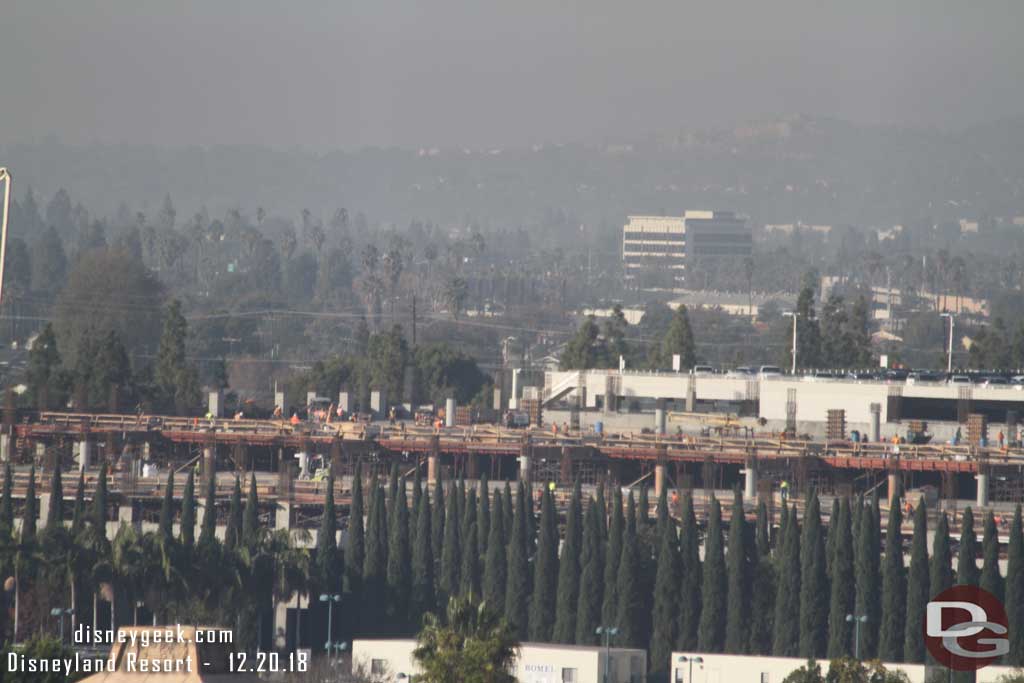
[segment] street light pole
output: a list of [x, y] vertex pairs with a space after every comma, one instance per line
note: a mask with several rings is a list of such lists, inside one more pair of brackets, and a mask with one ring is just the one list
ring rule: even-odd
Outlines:
[[3, 281], [6, 250], [8, 231], [8, 222], [10, 202], [12, 177], [6, 168], [0, 167], [0, 181], [3, 181], [5, 185], [3, 200], [3, 213], [2, 224], [0, 224], [0, 302], [2, 302]]
[[791, 317], [793, 322], [792, 337], [791, 360], [791, 375], [795, 375], [796, 371], [797, 347], [797, 320], [799, 316], [799, 313], [795, 311], [787, 311], [782, 313], [784, 317]]
[[859, 644], [860, 640], [859, 637], [860, 627], [862, 623], [867, 623], [868, 619], [867, 615], [858, 616], [856, 617], [852, 614], [847, 614], [845, 620], [848, 622], [853, 622], [855, 627], [855, 659], [859, 661], [860, 660], [859, 651]]
[[595, 631], [596, 634], [604, 638], [605, 655], [604, 660], [604, 675], [603, 677], [604, 683], [608, 683], [610, 679], [609, 675], [610, 663], [610, 643], [611, 637], [615, 636], [619, 631], [618, 627], [599, 626]]
[[954, 317], [952, 313], [946, 312], [942, 312], [939, 317], [948, 318], [949, 322], [948, 347], [947, 366], [947, 374], [951, 374], [952, 370], [953, 339], [954, 321]]
[[692, 668], [694, 663], [701, 665], [703, 664], [703, 658], [699, 656], [693, 657], [688, 657], [684, 655], [677, 660], [681, 663], [689, 663], [689, 669], [687, 683], [693, 683], [693, 673]]
[[333, 612], [333, 604], [340, 601], [341, 596], [337, 594], [321, 594], [319, 598], [321, 602], [327, 602], [329, 610], [328, 633], [327, 641], [325, 644], [325, 651], [330, 661], [332, 642]]

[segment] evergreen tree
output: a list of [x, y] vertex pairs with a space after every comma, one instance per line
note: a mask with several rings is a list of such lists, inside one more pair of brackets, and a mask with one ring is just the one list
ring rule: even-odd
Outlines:
[[394, 519], [395, 515], [395, 506], [397, 502], [397, 496], [399, 485], [399, 471], [397, 463], [393, 463], [390, 470], [387, 492], [387, 519], [390, 527], [390, 521]]
[[198, 378], [195, 370], [186, 360], [186, 342], [188, 334], [187, 323], [182, 313], [180, 301], [173, 300], [165, 311], [163, 327], [154, 368], [154, 380], [161, 394], [164, 405], [170, 407], [181, 413], [186, 413], [198, 402], [199, 396]]
[[[490, 491], [486, 475], [485, 473], [480, 476], [480, 492], [478, 496], [477, 523], [478, 532], [477, 543], [478, 549], [480, 553], [480, 557], [486, 557], [488, 545], [488, 538], [490, 531], [490, 516], [491, 514]], [[500, 513], [500, 508], [496, 511]]]
[[363, 568], [362, 587], [362, 610], [360, 618], [360, 626], [365, 633], [380, 634], [383, 629], [381, 614], [382, 608], [386, 603], [385, 589], [387, 570], [387, 533], [384, 491], [378, 483], [374, 482], [370, 497], [366, 533], [366, 549]]
[[898, 662], [903, 660], [903, 650], [905, 631], [905, 619], [907, 607], [902, 538], [902, 513], [900, 507], [898, 493], [895, 492], [890, 504], [885, 546], [885, 553], [882, 577], [882, 613], [878, 655], [881, 660], [887, 662]]
[[259, 515], [259, 502], [255, 476], [254, 472], [250, 478], [250, 485], [243, 512], [242, 541], [251, 552], [256, 546], [259, 541], [260, 536]]
[[978, 545], [974, 529], [974, 521], [972, 509], [968, 506], [964, 512], [961, 520], [962, 528], [960, 540], [956, 580], [959, 585], [971, 585], [978, 586], [980, 577], [977, 566]]
[[172, 468], [168, 473], [160, 514], [158, 532], [161, 541], [168, 545], [173, 540], [174, 502], [173, 494], [174, 488], [174, 473]]
[[64, 510], [62, 479], [61, 469], [59, 458], [55, 458], [55, 466], [52, 474], [50, 492], [50, 498], [47, 513], [47, 518], [46, 525], [47, 529], [57, 529], [63, 524]]
[[435, 564], [435, 580], [439, 579], [441, 572], [441, 563], [443, 552], [445, 528], [445, 493], [441, 478], [437, 476], [434, 488], [434, 497], [432, 502], [431, 539], [432, 553]]
[[[833, 499], [832, 509], [829, 520], [829, 525], [826, 531], [826, 571], [831, 580], [833, 574], [832, 570], [838, 538], [841, 532], [836, 524], [841, 512], [841, 508], [840, 499], [837, 497]], [[862, 508], [860, 499], [854, 509], [855, 513], [850, 520], [852, 527], [851, 532], [854, 539], [859, 537], [860, 512]]]
[[390, 523], [386, 578], [390, 623], [395, 632], [402, 634], [406, 629], [406, 621], [409, 615], [412, 584], [411, 552], [409, 533], [409, 513], [404, 479], [399, 479], [392, 515], [388, 518]]
[[580, 561], [582, 538], [582, 518], [581, 488], [578, 480], [574, 487], [573, 494], [567, 511], [564, 543], [561, 550], [557, 586], [557, 601], [553, 637], [554, 642], [570, 644], [575, 643], [576, 629], [576, 619], [579, 599], [581, 566]]
[[903, 656], [907, 663], [923, 663], [925, 659], [925, 647], [921, 626], [924, 621], [926, 606], [931, 597], [929, 574], [929, 561], [927, 549], [927, 507], [922, 499], [915, 512], [910, 564], [907, 579], [907, 597]]
[[678, 638], [679, 647], [684, 650], [693, 650], [697, 648], [701, 611], [702, 568], [700, 557], [700, 538], [691, 494], [687, 493], [684, 498], [683, 508], [681, 514], [681, 527], [679, 539], [680, 549], [680, 562], [679, 615]]
[[641, 535], [646, 528], [650, 521], [649, 516], [649, 495], [647, 486], [641, 485], [639, 491], [637, 505], [637, 530]]
[[412, 627], [418, 629], [424, 614], [435, 609], [436, 604], [434, 564], [432, 542], [432, 510], [429, 496], [424, 494], [419, 498], [419, 509], [415, 516], [417, 524], [414, 540], [412, 559], [411, 620]]
[[507, 538], [511, 536], [514, 513], [513, 512], [513, 500], [510, 482], [506, 481], [504, 491], [502, 498], [504, 519], [503, 520], [503, 528]]
[[361, 463], [357, 462], [353, 473], [351, 501], [345, 552], [346, 563], [345, 592], [349, 601], [359, 601], [362, 582], [362, 572], [365, 562], [365, 548], [364, 505], [362, 471]]
[[36, 488], [35, 465], [33, 464], [30, 469], [30, 476], [27, 486], [23, 512], [21, 535], [21, 543], [24, 545], [29, 545], [34, 542], [36, 537], [38, 514], [38, 501], [36, 495]]
[[[460, 536], [461, 548], [464, 550], [469, 544], [469, 536], [471, 527], [476, 529], [479, 506], [476, 489], [472, 486], [467, 489], [464, 505], [460, 510], [461, 538]], [[479, 550], [478, 542], [475, 539], [472, 544]], [[479, 592], [474, 594], [479, 598]]]
[[621, 557], [625, 522], [623, 516], [621, 489], [616, 487], [613, 498], [604, 571], [604, 592], [602, 610], [602, 625], [609, 626], [614, 626], [617, 620], [618, 606], [617, 584], [619, 571], [618, 566]]
[[645, 643], [646, 628], [644, 622], [648, 619], [650, 613], [645, 611], [643, 597], [640, 584], [640, 550], [637, 538], [638, 532], [637, 512], [632, 492], [630, 492], [627, 505], [628, 510], [619, 563], [616, 592], [618, 601], [616, 613], [617, 617], [615, 623], [619, 628], [618, 643], [625, 647], [639, 647]]
[[[85, 471], [81, 470], [77, 486], [72, 519], [71, 533], [74, 538], [78, 538], [85, 524]], [[0, 538], [7, 539], [6, 533], [0, 531]], [[2, 529], [3, 522], [0, 520], [0, 529]], [[3, 504], [0, 504], [1, 509]], [[0, 513], [1, 518], [3, 513]]]
[[1008, 620], [1008, 637], [1010, 641], [1010, 649], [1006, 659], [1006, 664], [1016, 667], [1024, 666], [1024, 524], [1022, 524], [1022, 507], [1019, 503], [1016, 507], [1008, 541], [1008, 561], [1005, 590], [1005, 603]]
[[508, 561], [506, 531], [504, 526], [503, 499], [500, 489], [496, 489], [494, 493], [493, 506], [493, 513], [489, 517], [489, 527], [484, 566], [483, 588], [482, 593], [484, 601], [495, 609], [504, 610], [507, 578]]
[[854, 565], [850, 502], [848, 498], [844, 498], [840, 506], [838, 516], [831, 520], [830, 540], [833, 544], [834, 552], [831, 569], [831, 593], [829, 619], [828, 658], [833, 659], [850, 656], [852, 647], [852, 625], [846, 621], [847, 615], [853, 613], [854, 601]]
[[97, 487], [93, 499], [91, 522], [98, 534], [105, 538], [106, 536], [106, 524], [108, 516], [107, 465], [105, 461], [101, 463], [99, 474], [97, 481]]
[[650, 651], [651, 674], [654, 680], [668, 681], [671, 656], [678, 639], [679, 583], [679, 547], [674, 524], [666, 522], [661, 525], [661, 541], [659, 546], [656, 576], [654, 588], [654, 606], [652, 620]]
[[775, 566], [772, 561], [767, 508], [765, 502], [758, 504], [756, 527], [755, 554], [752, 563], [751, 603], [753, 611], [750, 621], [749, 653], [767, 655], [771, 652], [773, 630], [775, 586]]
[[216, 478], [214, 473], [212, 476], [207, 477], [207, 486], [204, 503], [204, 510], [199, 541], [199, 546], [207, 546], [215, 540], [216, 524], [217, 519], [216, 510]]
[[196, 506], [195, 495], [195, 483], [194, 470], [190, 470], [183, 493], [180, 526], [180, 538], [182, 545], [186, 548], [190, 548], [194, 545], [195, 539]]
[[420, 508], [419, 502], [422, 494], [422, 468], [421, 464], [418, 460], [414, 473], [412, 499], [410, 507], [410, 524], [409, 522], [410, 533], [414, 533], [418, 526], [417, 516]]
[[457, 595], [461, 584], [460, 577], [460, 566], [462, 559], [462, 552], [460, 534], [459, 502], [460, 496], [457, 488], [448, 498], [441, 563], [441, 572], [439, 584], [439, 604], [446, 604], [448, 598]]
[[535, 642], [551, 641], [555, 619], [555, 608], [557, 596], [558, 566], [558, 548], [559, 544], [557, 515], [551, 490], [546, 487], [542, 499], [539, 535], [534, 565], [533, 593], [530, 607], [529, 622], [530, 639]]
[[1004, 598], [1004, 583], [999, 567], [999, 546], [998, 533], [993, 513], [989, 511], [986, 515], [984, 523], [984, 532], [982, 546], [983, 566], [980, 578], [980, 587], [997, 597], [1002, 602]]
[[228, 520], [225, 533], [225, 540], [224, 545], [227, 550], [233, 550], [237, 548], [240, 542], [242, 535], [242, 508], [240, 478], [236, 475], [232, 496], [229, 502]]
[[600, 532], [598, 517], [603, 515], [603, 511], [599, 509], [597, 502], [591, 498], [584, 516], [583, 527], [584, 527], [580, 563], [582, 569], [576, 619], [575, 643], [579, 645], [593, 645], [597, 643], [595, 631], [601, 624], [601, 609], [603, 597], [603, 581], [604, 569], [599, 549], [603, 542]]
[[778, 563], [779, 573], [777, 584], [772, 652], [773, 656], [793, 657], [798, 653], [800, 636], [799, 623], [793, 616], [800, 613], [801, 579], [800, 533], [795, 506], [788, 511], [784, 508], [783, 519], [786, 520], [781, 539], [781, 549]]
[[478, 535], [477, 523], [475, 514], [464, 540], [460, 578], [460, 595], [479, 601], [482, 592], [481, 580], [480, 557], [478, 547]]
[[670, 369], [673, 365], [673, 355], [680, 355], [680, 368], [684, 370], [692, 368], [696, 361], [696, 347], [686, 308], [685, 306], [679, 306], [674, 313], [672, 319], [653, 360], [653, 365], [660, 369]]
[[12, 492], [13, 478], [12, 470], [10, 460], [4, 462], [4, 479], [2, 493], [0, 496], [0, 541], [5, 541], [12, 536], [14, 528], [14, 519], [13, 496]]
[[711, 510], [706, 537], [701, 596], [702, 606], [698, 638], [698, 649], [703, 652], [714, 653], [722, 652], [724, 647], [727, 609], [726, 604], [727, 576], [723, 546], [722, 531], [721, 508], [717, 498], [712, 498]]
[[952, 560], [950, 546], [948, 518], [943, 513], [939, 519], [933, 543], [933, 548], [930, 571], [930, 597], [936, 595], [949, 588], [953, 585]]
[[749, 617], [751, 594], [750, 580], [751, 574], [751, 536], [746, 522], [741, 491], [737, 487], [734, 491], [734, 500], [731, 518], [728, 541], [727, 576], [728, 581], [726, 630], [725, 635], [725, 651], [734, 654], [745, 654], [749, 643]]
[[800, 609], [799, 613], [800, 629], [799, 656], [805, 658], [819, 658], [825, 655], [827, 639], [828, 606], [822, 597], [827, 594], [828, 581], [825, 569], [825, 550], [821, 524], [820, 503], [816, 493], [812, 493], [805, 516], [800, 546], [801, 551], [800, 592]]
[[860, 510], [861, 520], [858, 537], [854, 540], [856, 544], [855, 576], [856, 588], [855, 616], [867, 616], [868, 627], [861, 629], [860, 653], [866, 658], [873, 659], [877, 655], [880, 617], [880, 591], [879, 560], [881, 552], [880, 543], [880, 530], [877, 497], [875, 497], [871, 506], [862, 506]]
[[509, 537], [507, 581], [505, 595], [505, 617], [513, 634], [520, 640], [525, 640], [528, 632], [528, 609], [530, 588], [529, 583], [529, 558], [527, 520], [527, 495], [524, 483], [520, 480], [517, 491], [515, 511]]
[[334, 479], [332, 473], [327, 479], [323, 512], [321, 518], [321, 523], [317, 536], [316, 554], [312, 574], [315, 593], [325, 593], [329, 595], [333, 595], [340, 590], [340, 577], [337, 572], [338, 566], [338, 552], [336, 535], [337, 525], [334, 492]]

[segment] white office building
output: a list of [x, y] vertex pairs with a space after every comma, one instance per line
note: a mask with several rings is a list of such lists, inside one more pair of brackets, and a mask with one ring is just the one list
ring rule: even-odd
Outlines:
[[752, 234], [747, 219], [732, 212], [722, 211], [686, 211], [680, 216], [661, 216], [639, 215], [629, 216], [623, 228], [623, 260], [626, 279], [633, 280], [642, 274], [652, 272], [671, 273], [671, 280], [678, 284], [685, 281], [687, 260], [695, 258], [750, 256], [752, 248]]

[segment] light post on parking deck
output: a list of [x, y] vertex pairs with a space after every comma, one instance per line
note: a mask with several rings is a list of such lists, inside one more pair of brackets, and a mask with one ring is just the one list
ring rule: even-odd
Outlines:
[[867, 623], [868, 619], [867, 615], [858, 616], [856, 617], [852, 614], [847, 614], [845, 620], [848, 622], [853, 622], [855, 626], [855, 659], [859, 661], [860, 660], [859, 653], [859, 646], [860, 638], [859, 640], [860, 625], [863, 623]]
[[619, 631], [618, 627], [599, 626], [595, 631], [596, 634], [604, 638], [605, 655], [604, 676], [604, 683], [608, 683], [610, 679], [609, 675], [610, 661], [610, 641], [612, 637], [616, 635]]
[[793, 322], [791, 357], [791, 375], [795, 375], [796, 370], [797, 348], [797, 320], [799, 316], [799, 313], [795, 311], [786, 311], [781, 314], [785, 317], [791, 317]]
[[10, 202], [12, 177], [6, 168], [0, 167], [0, 181], [4, 182], [5, 188], [2, 203], [2, 207], [3, 215], [0, 224], [0, 302], [2, 302], [3, 281], [5, 257], [8, 231], [8, 221]]
[[64, 616], [73, 614], [74, 610], [70, 608], [53, 608], [50, 612], [51, 616], [57, 617], [59, 620], [59, 625], [60, 641], [63, 646], [64, 641]]
[[939, 316], [943, 318], [948, 318], [949, 324], [947, 358], [947, 374], [951, 374], [952, 368], [953, 341], [954, 319], [953, 313], [943, 312]]
[[328, 631], [327, 641], [325, 644], [325, 652], [327, 653], [329, 661], [331, 656], [332, 640], [333, 614], [333, 607], [334, 603], [340, 602], [341, 596], [338, 594], [321, 594], [319, 598], [321, 602], [327, 602], [329, 610]]
[[684, 664], [689, 663], [689, 667], [687, 683], [692, 683], [693, 679], [692, 677], [693, 673], [692, 668], [694, 663], [702, 666], [704, 659], [701, 656], [691, 657], [684, 655], [679, 657], [678, 662]]

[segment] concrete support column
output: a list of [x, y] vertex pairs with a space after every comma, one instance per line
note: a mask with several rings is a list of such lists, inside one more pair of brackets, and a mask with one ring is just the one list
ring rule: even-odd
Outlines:
[[660, 398], [656, 400], [655, 414], [654, 412], [655, 426], [654, 424], [655, 433], [662, 436], [666, 434], [666, 419], [665, 400]]
[[434, 485], [437, 483], [440, 473], [440, 456], [439, 437], [433, 434], [431, 441], [430, 452], [428, 456], [427, 469], [427, 480], [429, 484]]
[[118, 524], [124, 523], [130, 526], [135, 524], [134, 511], [134, 506], [129, 503], [118, 507]]
[[289, 418], [291, 416], [284, 413], [290, 408], [286, 404], [285, 392], [281, 391], [275, 391], [274, 398], [274, 404], [275, 408], [280, 408], [282, 414], [285, 419]]
[[37, 461], [39, 461], [40, 465], [43, 465], [45, 456], [46, 446], [44, 442], [38, 441], [35, 444], [35, 457]]
[[519, 479], [522, 481], [530, 481], [530, 454], [531, 450], [528, 442], [525, 442], [521, 445], [519, 459]]
[[282, 650], [287, 647], [287, 622], [289, 602], [276, 602], [274, 609], [273, 627], [274, 641], [275, 648]]
[[279, 501], [275, 511], [275, 529], [290, 529], [291, 515], [292, 508], [291, 503]]
[[902, 493], [902, 487], [901, 476], [898, 471], [889, 471], [887, 479], [887, 494], [890, 501], [891, 502]]
[[13, 438], [11, 434], [7, 433], [0, 434], [0, 462], [6, 462], [10, 460], [11, 452], [12, 452]]
[[447, 397], [445, 407], [445, 427], [454, 427], [455, 425], [456, 399]]
[[696, 382], [695, 377], [691, 374], [688, 379], [688, 383], [686, 403], [686, 410], [689, 412], [695, 412], [696, 408]]
[[223, 417], [223, 392], [220, 390], [212, 390], [208, 392], [208, 412], [215, 418]]
[[310, 475], [309, 468], [309, 456], [307, 452], [303, 451], [297, 451], [294, 456], [298, 463], [299, 467], [299, 479], [308, 479]]
[[37, 522], [37, 528], [41, 529], [46, 526], [51, 497], [51, 492], [43, 492], [38, 495], [37, 510], [39, 516]]
[[345, 413], [350, 413], [350, 397], [349, 392], [345, 391], [340, 391], [338, 398], [338, 409]]
[[871, 420], [870, 441], [876, 443], [881, 440], [880, 427], [881, 403], [871, 403], [870, 406]]
[[660, 498], [666, 486], [667, 464], [660, 461], [655, 465], [654, 478], [654, 489], [655, 499]]
[[756, 463], [753, 458], [749, 458], [743, 471], [744, 475], [744, 499], [747, 501], [753, 501], [756, 499], [757, 475]]
[[977, 484], [977, 499], [976, 503], [978, 508], [983, 508], [989, 506], [989, 475], [987, 471], [980, 470], [976, 476]]
[[211, 444], [203, 445], [200, 469], [201, 473], [201, 479], [203, 486], [203, 492], [208, 487], [210, 480], [216, 477], [216, 469], [215, 446]]
[[77, 442], [78, 460], [79, 471], [86, 471], [91, 465], [91, 459], [92, 443], [87, 439]]

